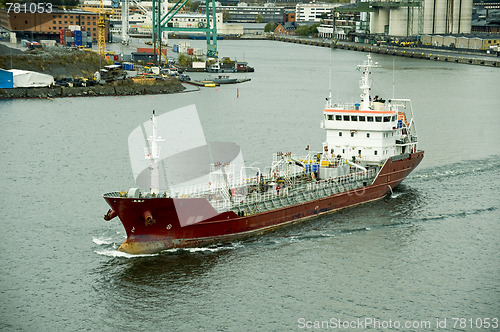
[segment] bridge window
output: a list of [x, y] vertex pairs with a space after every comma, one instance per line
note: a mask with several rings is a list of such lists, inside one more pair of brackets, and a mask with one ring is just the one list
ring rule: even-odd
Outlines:
[[396, 117], [394, 114], [391, 119], [391, 121], [396, 121]]
[[367, 119], [368, 122], [373, 122], [374, 121], [374, 117], [372, 116], [368, 116]]
[[340, 115], [336, 115], [335, 118], [335, 120], [340, 121], [342, 120], [342, 116]]
[[349, 121], [349, 116], [348, 115], [344, 115], [343, 118], [344, 121]]
[[383, 122], [390, 122], [391, 121], [391, 117], [389, 116], [385, 116], [383, 120], [385, 121]]
[[359, 116], [359, 121], [363, 121], [364, 123], [365, 119], [365, 116]]
[[358, 119], [358, 117], [356, 116], [351, 116], [351, 121], [357, 121]]
[[329, 115], [327, 116], [328, 120], [333, 120], [333, 115]]
[[375, 121], [378, 122], [382, 122], [382, 117], [378, 116], [379, 117], [375, 117]]

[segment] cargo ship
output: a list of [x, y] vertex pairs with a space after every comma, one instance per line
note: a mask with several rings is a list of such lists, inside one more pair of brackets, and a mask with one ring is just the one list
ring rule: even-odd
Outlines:
[[110, 208], [103, 219], [108, 220], [118, 217], [125, 228], [127, 237], [118, 250], [133, 254], [154, 253], [167, 249], [202, 246], [256, 236], [274, 229], [345, 208], [380, 199], [393, 191], [422, 160], [424, 152], [417, 149], [417, 136], [410, 99], [384, 99], [371, 95], [371, 71], [376, 65], [369, 56], [358, 68], [363, 73], [360, 82], [361, 102], [345, 103], [334, 103], [331, 94], [327, 98], [320, 127], [326, 131], [326, 139], [320, 151], [313, 151], [307, 147], [304, 155], [300, 157], [288, 152], [278, 152], [274, 154], [271, 166], [263, 172], [259, 168], [248, 177], [245, 172], [252, 168], [235, 161], [233, 157], [211, 163], [208, 175], [197, 177], [203, 182], [188, 187], [189, 180], [170, 187], [166, 186], [165, 174], [160, 167], [165, 162], [160, 153], [164, 140], [159, 134], [154, 113], [148, 130], [142, 129], [142, 135], [148, 137], [144, 149], [147, 168], [138, 178], [147, 174], [146, 190], [139, 188], [107, 193], [103, 195]]

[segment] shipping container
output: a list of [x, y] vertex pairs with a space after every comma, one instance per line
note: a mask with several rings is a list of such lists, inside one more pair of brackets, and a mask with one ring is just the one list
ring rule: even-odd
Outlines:
[[[152, 48], [137, 48], [137, 53], [154, 53], [154, 49]], [[161, 50], [161, 54], [162, 52], [165, 56], [167, 54], [167, 50], [164, 48], [162, 48]], [[159, 52], [158, 48], [157, 50], [157, 54]]]
[[128, 62], [123, 62], [122, 64], [122, 68], [125, 70], [131, 71], [134, 70], [134, 65], [132, 63]]
[[6, 89], [7, 88], [13, 88], [14, 79], [13, 78], [13, 73], [9, 71], [1, 69], [0, 70], [0, 88]]

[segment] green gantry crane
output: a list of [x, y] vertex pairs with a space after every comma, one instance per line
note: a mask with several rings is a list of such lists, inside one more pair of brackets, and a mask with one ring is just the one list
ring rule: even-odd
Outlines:
[[[163, 31], [201, 32], [205, 32], [207, 45], [207, 56], [218, 58], [217, 41], [216, 15], [215, 0], [208, 0], [205, 1], [205, 8], [206, 22], [199, 22], [197, 27], [175, 27], [172, 20], [175, 15], [189, 0], [178, 0], [172, 8], [165, 14], [161, 13], [161, 1], [157, 0], [153, 0], [152, 4], [153, 16], [153, 31], [152, 36], [155, 52], [156, 52], [158, 41], [161, 46], [161, 35]], [[212, 5], [210, 9], [209, 6], [210, 1]]]

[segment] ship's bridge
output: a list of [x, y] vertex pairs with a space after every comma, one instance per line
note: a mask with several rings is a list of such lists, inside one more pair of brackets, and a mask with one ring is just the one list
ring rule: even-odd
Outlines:
[[322, 128], [326, 130], [327, 134], [327, 139], [325, 143], [328, 148], [328, 152], [333, 156], [340, 155], [345, 158], [377, 162], [382, 161], [396, 153], [396, 140], [399, 136], [398, 129], [398, 111], [389, 103], [382, 101], [373, 101], [368, 109], [360, 109], [360, 104], [356, 103], [348, 104], [335, 104], [324, 109], [324, 118], [322, 122]]
[[336, 108], [325, 108], [324, 111], [324, 128], [326, 129], [363, 130], [382, 131], [395, 129], [397, 125], [397, 111], [388, 109], [366, 110], [360, 110], [355, 107], [349, 108], [340, 107]]

